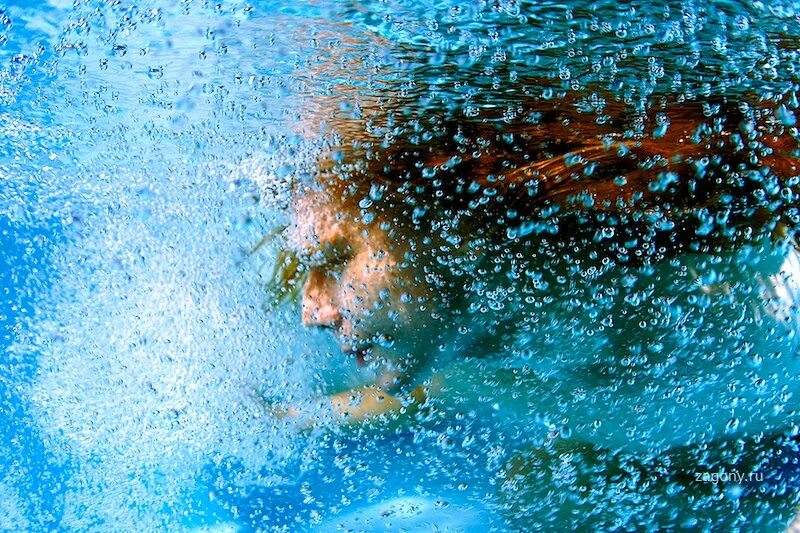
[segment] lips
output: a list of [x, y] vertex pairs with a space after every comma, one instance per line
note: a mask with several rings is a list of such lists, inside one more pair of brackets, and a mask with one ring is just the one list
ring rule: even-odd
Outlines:
[[359, 367], [365, 366], [368, 356], [371, 355], [372, 345], [363, 345], [365, 346], [351, 347], [343, 347], [343, 351], [348, 355], [354, 356], [356, 358], [356, 362]]

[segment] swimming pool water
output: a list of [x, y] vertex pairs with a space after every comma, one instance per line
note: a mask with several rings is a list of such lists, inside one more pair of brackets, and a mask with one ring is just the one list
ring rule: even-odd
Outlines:
[[[795, 123], [800, 6], [793, 2], [652, 2], [645, 5], [612, 2], [442, 1], [162, 1], [147, 3], [51, 0], [40, 3], [13, 1], [0, 4], [0, 449], [0, 530], [121, 530], [432, 531], [519, 530], [531, 521], [514, 518], [501, 494], [514, 458], [562, 428], [550, 419], [523, 429], [502, 417], [490, 399], [480, 411], [447, 410], [405, 428], [377, 426], [360, 430], [319, 427], [304, 431], [271, 416], [267, 402], [311, 403], [322, 393], [356, 385], [367, 378], [324, 332], [303, 329], [296, 304], [270, 310], [263, 287], [277, 248], [250, 252], [268, 230], [286, 223], [292, 180], [311, 180], [321, 136], [319, 122], [329, 107], [360, 117], [373, 95], [393, 91], [418, 97], [419, 104], [472, 114], [486, 108], [515, 110], [525, 92], [546, 100], [584, 91], [588, 108], [601, 90], [645, 111], [651, 98], [705, 99], [755, 94], [788, 102], [780, 111], [787, 128]], [[678, 290], [655, 288], [640, 306], [674, 312], [640, 351], [658, 350], [657, 344], [724, 346], [714, 335], [749, 341], [763, 336], [771, 351], [796, 352], [795, 340], [764, 333], [773, 323], [745, 323], [742, 330], [720, 332], [740, 309], [733, 304], [707, 325], [691, 322], [704, 303], [673, 305]], [[536, 359], [522, 338], [516, 362], [498, 356], [488, 367], [510, 372], [541, 365], [537, 372], [559, 371], [557, 357]], [[699, 267], [708, 287], [721, 279], [757, 278], [761, 263], [744, 267], [726, 255], [722, 265]], [[575, 310], [570, 349], [603, 350], [587, 333], [595, 316]], [[792, 513], [778, 504], [743, 520], [756, 528], [783, 527]], [[776, 490], [795, 491], [797, 484], [789, 465], [770, 466]], [[710, 497], [737, 500], [731, 484]], [[690, 402], [716, 391], [688, 391]], [[786, 393], [794, 394], [795, 379], [785, 379]], [[559, 89], [529, 82], [541, 77]]]

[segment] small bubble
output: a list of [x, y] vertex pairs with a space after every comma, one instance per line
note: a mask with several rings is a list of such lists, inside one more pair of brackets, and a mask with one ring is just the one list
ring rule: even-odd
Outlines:
[[776, 112], [776, 116], [782, 125], [790, 127], [796, 125], [796, 117], [794, 113], [788, 109], [785, 105], [782, 105], [777, 108]]

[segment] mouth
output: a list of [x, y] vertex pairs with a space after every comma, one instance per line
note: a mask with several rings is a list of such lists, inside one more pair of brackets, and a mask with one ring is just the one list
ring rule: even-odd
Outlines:
[[359, 367], [363, 367], [371, 357], [372, 351], [372, 344], [360, 346], [355, 347], [349, 346], [343, 347], [343, 351], [350, 356], [354, 356]]
[[338, 334], [340, 349], [347, 355], [352, 356], [356, 359], [357, 367], [362, 367], [382, 359], [384, 354], [394, 346], [395, 342], [393, 337], [385, 334], [378, 334], [369, 336], [361, 335], [357, 337]]

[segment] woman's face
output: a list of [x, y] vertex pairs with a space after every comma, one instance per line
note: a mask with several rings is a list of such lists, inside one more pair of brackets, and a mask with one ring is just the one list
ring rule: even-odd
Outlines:
[[295, 202], [290, 242], [307, 268], [308, 276], [302, 291], [302, 318], [305, 325], [331, 329], [344, 352], [355, 356], [359, 364], [371, 364], [380, 374], [397, 376], [398, 384], [432, 357], [442, 346], [447, 333], [437, 296], [427, 282], [425, 270], [402, 231], [385, 220], [366, 225], [359, 219], [359, 208], [344, 208], [321, 192], [308, 192]]

